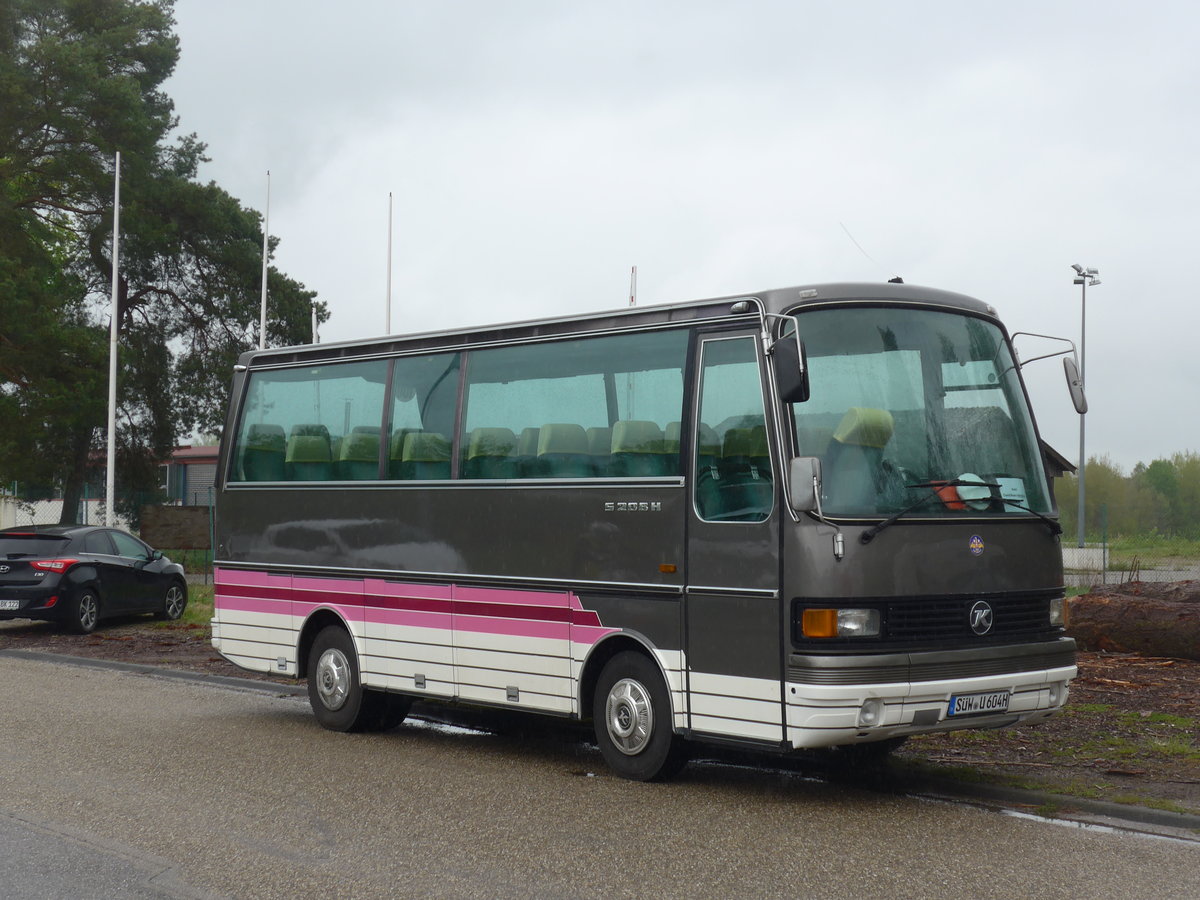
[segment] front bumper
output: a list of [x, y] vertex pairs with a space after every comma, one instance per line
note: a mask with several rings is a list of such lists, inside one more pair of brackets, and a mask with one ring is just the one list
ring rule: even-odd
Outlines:
[[[1053, 641], [962, 650], [822, 657], [792, 655], [785, 690], [788, 741], [796, 748], [872, 742], [898, 736], [962, 729], [999, 727], [1049, 717], [1062, 708], [1068, 696], [1068, 684], [1076, 675], [1074, 639], [1064, 637]], [[1003, 692], [1011, 694], [1006, 711], [964, 716], [949, 716], [950, 697], [957, 695]]]

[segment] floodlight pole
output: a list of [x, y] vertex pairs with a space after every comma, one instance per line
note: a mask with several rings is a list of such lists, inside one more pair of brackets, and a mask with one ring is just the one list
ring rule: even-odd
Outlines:
[[[1079, 372], [1080, 376], [1080, 388], [1085, 390], [1086, 346], [1086, 287], [1100, 284], [1097, 269], [1083, 267], [1077, 264], [1072, 264], [1076, 274], [1073, 283], [1081, 286], [1081, 331]], [[1085, 542], [1085, 470], [1086, 466], [1085, 445], [1085, 414], [1080, 412], [1080, 439], [1078, 480], [1077, 546], [1083, 549]]]
[[263, 238], [261, 299], [260, 316], [259, 349], [263, 350], [266, 346], [267, 308], [268, 295], [269, 233], [270, 181], [270, 173], [268, 169], [267, 173], [267, 186], [266, 205], [264, 215]]
[[385, 302], [385, 335], [392, 334], [391, 319], [392, 303], [391, 299], [392, 279], [392, 255], [393, 237], [392, 233], [393, 223], [393, 194], [389, 191], [388, 200], [387, 258]]

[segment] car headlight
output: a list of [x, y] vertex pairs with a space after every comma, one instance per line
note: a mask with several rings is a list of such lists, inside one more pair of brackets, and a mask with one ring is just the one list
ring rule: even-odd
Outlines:
[[1052, 626], [1065, 626], [1065, 597], [1056, 597], [1049, 600], [1049, 624]]
[[880, 612], [875, 609], [839, 608], [837, 609], [805, 609], [802, 614], [802, 632], [805, 638], [845, 638], [876, 637], [880, 635], [881, 621]]

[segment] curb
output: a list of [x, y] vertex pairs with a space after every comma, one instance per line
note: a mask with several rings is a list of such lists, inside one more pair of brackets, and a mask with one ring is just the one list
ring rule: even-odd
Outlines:
[[[901, 776], [894, 790], [911, 795], [969, 803], [990, 808], [1016, 810], [1046, 821], [1071, 822], [1087, 825], [1107, 825], [1135, 831], [1153, 829], [1150, 833], [1200, 843], [1200, 814], [1190, 814], [1078, 797], [1068, 794], [959, 781], [927, 775]], [[1033, 811], [1050, 807], [1055, 811], [1047, 815]]]

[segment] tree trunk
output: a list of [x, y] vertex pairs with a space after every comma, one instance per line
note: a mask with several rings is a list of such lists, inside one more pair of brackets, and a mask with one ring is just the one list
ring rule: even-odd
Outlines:
[[1067, 629], [1083, 649], [1141, 653], [1155, 656], [1200, 659], [1200, 580], [1170, 583], [1132, 582], [1121, 585], [1099, 587], [1089, 593], [1068, 600]]
[[81, 523], [80, 506], [83, 497], [83, 489], [87, 476], [87, 470], [94, 429], [81, 429], [75, 432], [69, 463], [70, 467], [63, 480], [63, 502], [59, 524], [64, 525]]

